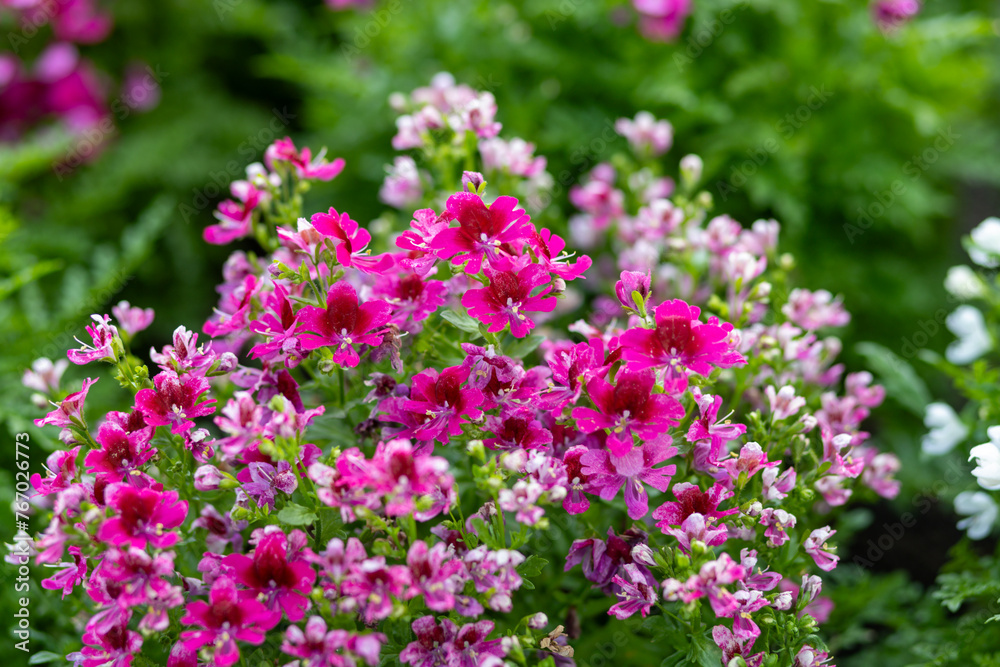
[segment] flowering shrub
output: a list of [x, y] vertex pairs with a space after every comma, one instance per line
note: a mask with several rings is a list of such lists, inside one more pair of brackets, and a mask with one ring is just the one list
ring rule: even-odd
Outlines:
[[[396, 158], [381, 192], [385, 202], [413, 213], [407, 230], [390, 230], [386, 216], [365, 227], [333, 207], [303, 217], [302, 196], [312, 182], [335, 179], [345, 164], [279, 139], [231, 190], [204, 237], [214, 245], [252, 238], [255, 249], [234, 251], [225, 265], [218, 306], [198, 333], [182, 327], [144, 363], [129, 344], [154, 316], [123, 301], [110, 315], [97, 315], [68, 361], [83, 366], [107, 363], [120, 386], [120, 410], [97, 416], [87, 409], [87, 393], [103, 377], [96, 371], [68, 396], [59, 386], [66, 362], [37, 361], [23, 381], [56, 407], [35, 423], [58, 427], [64, 448], [48, 457], [48, 477], [34, 476], [35, 507], [46, 523], [35, 543], [36, 563], [60, 568], [43, 586], [88, 601], [74, 664], [257, 665], [569, 665], [582, 623], [598, 623], [585, 608], [623, 620], [638, 616], [663, 664], [829, 665], [818, 626], [830, 612], [821, 578], [838, 564], [833, 516], [853, 496], [897, 494], [897, 459], [876, 449], [861, 424], [885, 394], [865, 371], [845, 375], [831, 331], [850, 319], [839, 298], [791, 285], [792, 257], [777, 253], [779, 223], [760, 219], [747, 229], [728, 216], [709, 217], [712, 197], [699, 189], [701, 159], [685, 156], [676, 183], [663, 170], [673, 128], [645, 113], [617, 123], [634, 153], [596, 166], [570, 195], [580, 213], [570, 221], [568, 239], [533, 222], [530, 202], [551, 183], [530, 143], [500, 136], [494, 99], [440, 74], [431, 85], [391, 101], [400, 114], [393, 146], [411, 153]], [[530, 589], [562, 572], [557, 597], [529, 598]], [[558, 529], [571, 536], [565, 549], [544, 537]]]

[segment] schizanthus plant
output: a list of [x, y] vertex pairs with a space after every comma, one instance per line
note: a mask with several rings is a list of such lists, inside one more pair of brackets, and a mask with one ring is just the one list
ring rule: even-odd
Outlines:
[[[281, 139], [220, 204], [204, 239], [218, 245], [251, 238], [258, 248], [233, 252], [225, 266], [218, 307], [198, 334], [183, 327], [144, 364], [129, 346], [154, 315], [122, 302], [111, 315], [95, 315], [71, 363], [112, 366], [121, 410], [95, 415], [86, 405], [97, 371], [69, 396], [59, 389], [66, 362], [37, 361], [24, 382], [56, 407], [36, 423], [57, 427], [64, 446], [33, 481], [39, 522], [36, 563], [60, 568], [44, 586], [87, 604], [77, 620], [83, 647], [69, 659], [84, 667], [112, 664], [233, 665], [245, 658], [274, 665], [571, 665], [581, 625], [594, 622], [565, 599], [594, 600], [616, 623], [638, 615], [662, 658], [713, 651], [723, 665], [818, 665], [830, 662], [817, 628], [831, 612], [821, 577], [838, 565], [835, 512], [857, 494], [896, 495], [896, 457], [876, 450], [861, 424], [885, 394], [865, 371], [845, 375], [831, 331], [850, 317], [830, 293], [789, 287], [792, 258], [777, 253], [779, 223], [760, 220], [747, 229], [728, 216], [708, 217], [712, 198], [697, 189], [702, 164], [695, 155], [682, 158], [678, 184], [662, 172], [673, 128], [645, 113], [617, 123], [634, 154], [595, 167], [569, 196], [579, 212], [561, 232], [537, 224], [528, 201], [551, 182], [530, 142], [501, 138], [494, 99], [440, 74], [431, 85], [391, 100], [401, 114], [393, 145], [404, 152], [389, 170], [381, 198], [412, 214], [408, 228], [392, 233], [389, 214], [363, 227], [339, 205], [301, 216], [302, 196], [312, 182], [334, 180], [345, 164]], [[531, 597], [534, 586], [555, 586], [566, 595]]]

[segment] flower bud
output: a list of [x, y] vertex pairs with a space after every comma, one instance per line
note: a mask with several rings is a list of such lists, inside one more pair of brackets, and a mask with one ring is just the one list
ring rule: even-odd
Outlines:
[[485, 189], [486, 181], [483, 175], [478, 172], [468, 171], [464, 171], [461, 180], [462, 190], [478, 194], [482, 194]]
[[703, 171], [703, 161], [698, 155], [690, 154], [683, 157], [680, 161], [680, 170], [682, 182], [686, 187], [693, 187], [701, 178]]
[[647, 544], [639, 543], [632, 548], [631, 553], [633, 560], [647, 566], [652, 567], [656, 566], [656, 562], [654, 558], [654, 552]]
[[223, 479], [223, 476], [216, 466], [208, 464], [200, 466], [195, 472], [194, 477], [194, 485], [197, 490], [202, 491], [209, 491], [218, 489]]

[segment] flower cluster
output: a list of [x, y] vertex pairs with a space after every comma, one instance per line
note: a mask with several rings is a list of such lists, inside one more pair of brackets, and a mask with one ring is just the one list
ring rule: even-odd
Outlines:
[[[70, 362], [114, 367], [123, 409], [95, 417], [86, 400], [98, 372], [67, 396], [59, 388], [67, 363], [38, 360], [24, 382], [55, 407], [35, 423], [58, 427], [64, 448], [48, 457], [48, 477], [34, 476], [36, 514], [45, 522], [36, 543], [36, 563], [60, 567], [44, 586], [91, 600], [76, 661], [85, 667], [131, 664], [137, 654], [169, 667], [236, 664], [247, 651], [290, 665], [375, 665], [386, 659], [412, 665], [574, 664], [562, 625], [545, 634], [549, 614], [568, 614], [566, 607], [526, 608], [517, 595], [556, 558], [564, 565], [571, 599], [607, 597], [605, 612], [619, 619], [655, 613], [684, 641], [695, 634], [717, 646], [724, 666], [738, 656], [753, 666], [780, 652], [798, 665], [824, 664], [828, 656], [816, 637], [823, 573], [837, 567], [834, 512], [854, 494], [896, 495], [896, 458], [878, 452], [861, 423], [885, 396], [867, 372], [844, 375], [830, 331], [849, 319], [840, 300], [823, 291], [785, 290], [791, 260], [777, 257], [778, 223], [760, 220], [748, 229], [727, 216], [707, 217], [711, 197], [696, 191], [701, 162], [684, 157], [677, 188], [657, 161], [672, 143], [671, 125], [644, 113], [616, 124], [636, 155], [598, 166], [570, 196], [581, 212], [570, 224], [570, 237], [597, 258], [572, 253], [555, 230], [535, 224], [529, 207], [512, 195], [489, 196], [485, 176], [457, 170], [479, 157], [486, 170], [532, 179], [545, 167], [524, 142], [499, 140], [494, 99], [442, 75], [402, 101], [395, 148], [419, 148], [436, 171], [426, 184], [463, 183], [461, 191], [437, 189], [403, 231], [391, 236], [382, 224], [364, 227], [336, 208], [301, 216], [301, 194], [311, 180], [332, 180], [345, 166], [284, 139], [273, 144], [220, 206], [204, 238], [217, 245], [253, 236], [260, 252], [235, 251], [224, 265], [219, 304], [200, 334], [178, 327], [170, 344], [150, 350], [148, 366], [130, 348], [153, 314], [123, 303], [110, 315], [96, 315]], [[553, 524], [580, 527], [567, 551], [534, 549]], [[387, 182], [382, 197], [399, 206], [412, 199]], [[395, 178], [413, 168], [397, 161]]]

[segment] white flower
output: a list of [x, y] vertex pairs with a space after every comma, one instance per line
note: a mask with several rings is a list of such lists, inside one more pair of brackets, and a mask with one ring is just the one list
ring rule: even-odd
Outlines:
[[982, 313], [977, 309], [968, 305], [961, 305], [946, 318], [946, 327], [959, 338], [949, 345], [945, 355], [949, 362], [961, 365], [970, 363], [977, 359], [992, 348], [993, 344], [985, 325]]
[[990, 439], [990, 442], [974, 446], [970, 452], [969, 460], [976, 459], [977, 467], [973, 469], [972, 473], [982, 487], [988, 490], [1000, 490], [1000, 426], [992, 426], [987, 429], [987, 434]]
[[989, 217], [972, 230], [968, 250], [971, 258], [975, 263], [985, 267], [994, 268], [1000, 265], [1000, 218]]
[[965, 265], [959, 265], [950, 268], [945, 279], [944, 284], [945, 288], [949, 293], [957, 298], [965, 300], [976, 298], [984, 294], [984, 284], [980, 277], [969, 267]]
[[933, 455], [939, 455], [947, 453], [968, 436], [969, 430], [950, 406], [944, 403], [937, 402], [927, 405], [924, 420], [925, 425], [930, 431], [922, 438], [922, 448], [925, 453]]
[[988, 535], [998, 515], [998, 507], [990, 495], [980, 491], [966, 491], [957, 495], [954, 502], [956, 513], [968, 516], [958, 522], [957, 527], [962, 530], [967, 530], [970, 539], [977, 540], [982, 539]]

